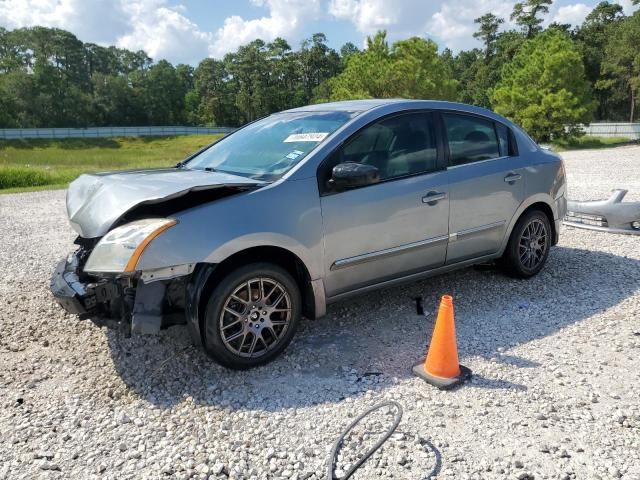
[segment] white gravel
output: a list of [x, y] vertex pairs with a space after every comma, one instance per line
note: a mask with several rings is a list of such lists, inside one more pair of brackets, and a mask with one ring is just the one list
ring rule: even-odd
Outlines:
[[[0, 478], [142, 478], [325, 479], [327, 452], [342, 429], [363, 410], [386, 399], [398, 400], [406, 411], [398, 432], [353, 478], [420, 479], [434, 473], [438, 479], [640, 479], [640, 238], [564, 229], [559, 247], [553, 249], [546, 269], [531, 281], [516, 281], [491, 271], [467, 270], [333, 304], [326, 319], [305, 323], [284, 356], [268, 366], [242, 373], [226, 371], [190, 345], [184, 327], [174, 327], [158, 337], [128, 339], [63, 313], [48, 293], [49, 276], [57, 259], [71, 248], [73, 235], [65, 220], [62, 191], [0, 195]], [[410, 368], [423, 354], [440, 294], [454, 294], [460, 359], [475, 372], [472, 382], [452, 392], [440, 392], [411, 375]], [[613, 187], [630, 188], [630, 199], [640, 199], [640, 146], [565, 154], [572, 198], [604, 198]], [[392, 419], [381, 413], [349, 438], [339, 466], [344, 469], [361, 448], [375, 441], [366, 427], [378, 434]], [[417, 317], [412, 298], [423, 295], [429, 318]]]

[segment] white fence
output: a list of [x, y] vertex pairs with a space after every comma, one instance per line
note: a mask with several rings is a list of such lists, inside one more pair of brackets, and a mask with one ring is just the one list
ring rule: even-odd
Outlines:
[[625, 137], [631, 140], [640, 140], [640, 123], [593, 123], [583, 128], [583, 131], [588, 135], [604, 137]]
[[233, 128], [223, 127], [192, 127], [170, 126], [148, 126], [146, 127], [104, 127], [80, 128], [35, 128], [13, 129], [0, 129], [0, 139], [43, 138], [85, 138], [108, 137], [137, 136], [166, 136], [204, 134], [202, 135], [217, 134], [226, 134], [234, 130]]

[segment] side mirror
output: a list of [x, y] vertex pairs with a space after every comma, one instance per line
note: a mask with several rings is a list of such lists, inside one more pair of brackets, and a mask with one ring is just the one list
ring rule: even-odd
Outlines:
[[379, 182], [380, 178], [379, 171], [375, 166], [352, 162], [344, 162], [335, 166], [332, 171], [332, 176], [329, 183], [332, 187], [341, 190], [373, 184]]

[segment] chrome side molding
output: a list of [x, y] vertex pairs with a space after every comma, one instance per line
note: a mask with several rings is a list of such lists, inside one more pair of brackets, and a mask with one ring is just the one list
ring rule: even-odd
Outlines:
[[378, 251], [363, 254], [343, 259], [337, 260], [333, 263], [330, 269], [333, 271], [352, 266], [387, 257], [401, 254], [411, 250], [427, 246], [431, 246], [439, 243], [448, 241], [449, 237], [448, 235], [443, 235], [416, 242]]
[[504, 221], [500, 221], [493, 223], [471, 228], [466, 229], [453, 233], [449, 235], [449, 241], [453, 242], [458, 240], [462, 237], [469, 236], [495, 229], [500, 228], [504, 226], [506, 222]]

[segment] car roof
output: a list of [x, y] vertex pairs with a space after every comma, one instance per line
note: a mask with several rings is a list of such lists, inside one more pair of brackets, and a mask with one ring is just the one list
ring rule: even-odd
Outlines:
[[[284, 111], [284, 113], [299, 112], [315, 112], [319, 113], [336, 112], [352, 113], [351, 119], [327, 137], [326, 144], [313, 152], [286, 174], [284, 178], [308, 178], [316, 175], [313, 159], [315, 155], [324, 155], [346, 138], [352, 135], [360, 129], [388, 115], [393, 115], [413, 111], [432, 111], [455, 112], [480, 116], [503, 124], [512, 129], [518, 143], [527, 151], [537, 151], [538, 147], [533, 140], [516, 125], [500, 115], [485, 108], [462, 103], [437, 100], [386, 99], [366, 99], [323, 103], [299, 107]], [[277, 115], [282, 112], [272, 114]]]
[[395, 103], [405, 102], [408, 100], [402, 99], [367, 99], [365, 100], [354, 100], [331, 102], [309, 105], [286, 110], [284, 112], [320, 112], [333, 111], [356, 112], [363, 112], [379, 106]]
[[401, 108], [412, 109], [410, 108], [440, 109], [453, 110], [471, 113], [476, 113], [494, 117], [498, 117], [495, 113], [483, 108], [462, 103], [437, 100], [420, 100], [396, 98], [397, 99], [377, 99], [355, 100], [322, 103], [304, 106], [283, 111], [285, 112], [355, 112], [360, 113], [380, 107], [389, 106], [394, 104]]

